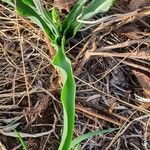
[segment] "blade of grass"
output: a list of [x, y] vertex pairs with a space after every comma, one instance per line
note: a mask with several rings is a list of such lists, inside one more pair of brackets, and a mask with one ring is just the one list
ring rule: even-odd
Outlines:
[[27, 146], [23, 139], [20, 135], [18, 131], [15, 129], [14, 130], [16, 134], [16, 136], [20, 142], [23, 148], [23, 150], [28, 150]]
[[107, 134], [112, 132], [116, 130], [118, 130], [118, 128], [110, 128], [112, 129], [100, 130], [99, 130], [91, 132], [88, 133], [80, 136], [75, 139], [71, 142], [71, 148], [74, 148], [76, 145], [81, 144], [79, 143], [87, 139], [97, 135], [102, 135], [107, 133]]

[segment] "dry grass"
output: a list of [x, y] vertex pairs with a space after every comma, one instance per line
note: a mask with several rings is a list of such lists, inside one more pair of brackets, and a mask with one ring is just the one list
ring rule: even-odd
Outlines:
[[[140, 102], [137, 101], [134, 94], [144, 97], [142, 87], [131, 70], [137, 70], [149, 75], [150, 61], [150, 42], [149, 23], [148, 16], [150, 11], [150, 7], [143, 7], [136, 11], [131, 10], [127, 7], [128, 3], [120, 0], [109, 12], [109, 15], [120, 13], [126, 13], [122, 16], [112, 17], [110, 21], [106, 20], [100, 24], [94, 22], [84, 31], [80, 33], [68, 43], [67, 52], [73, 63], [77, 86], [76, 107], [76, 115], [75, 136], [83, 134], [89, 131], [114, 127], [120, 127], [119, 131], [115, 133], [102, 136], [96, 136], [82, 143], [82, 149], [88, 150], [133, 149], [135, 150], [150, 149], [150, 132], [149, 128], [150, 124], [150, 107], [142, 107]], [[16, 127], [21, 132], [30, 150], [34, 150], [38, 149], [45, 150], [49, 148], [53, 150], [57, 149], [61, 132], [62, 119], [62, 112], [59, 97], [59, 87], [57, 74], [51, 64], [51, 60], [47, 43], [40, 29], [25, 18], [18, 17], [12, 9], [3, 4], [0, 4], [0, 134], [0, 143], [3, 143], [7, 149], [20, 149], [21, 145], [14, 137], [12, 129]]]

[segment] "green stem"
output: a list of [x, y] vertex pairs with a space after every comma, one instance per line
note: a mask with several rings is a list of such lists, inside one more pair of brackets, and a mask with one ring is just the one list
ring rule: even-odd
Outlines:
[[67, 58], [64, 49], [65, 41], [63, 37], [62, 41], [61, 46], [58, 46], [58, 44], [53, 44], [54, 48], [56, 49], [56, 53], [54, 57], [53, 62], [54, 67], [60, 71], [60, 76], [64, 79], [61, 79], [62, 81], [63, 86], [61, 92], [61, 100], [63, 108], [63, 130], [61, 142], [59, 148], [59, 150], [69, 150], [72, 139], [74, 126], [75, 112], [75, 98], [76, 88], [74, 79], [73, 74], [73, 72], [70, 60]]

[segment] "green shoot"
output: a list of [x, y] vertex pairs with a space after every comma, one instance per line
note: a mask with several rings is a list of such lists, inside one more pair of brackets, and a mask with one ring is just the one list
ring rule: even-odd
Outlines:
[[[54, 7], [49, 13], [49, 11], [45, 9], [42, 5], [41, 0], [2, 0], [4, 1], [16, 8], [17, 13], [21, 16], [25, 16], [29, 18], [35, 23], [42, 29], [49, 39], [56, 52], [52, 62], [53, 62], [53, 66], [60, 72], [60, 76], [62, 77], [62, 86], [63, 84], [61, 91], [61, 101], [63, 109], [63, 129], [59, 150], [70, 150], [71, 143], [73, 135], [74, 126], [75, 112], [75, 105], [76, 85], [74, 80], [72, 66], [70, 61], [67, 57], [65, 51], [65, 45], [66, 41], [73, 37], [85, 24], [82, 23], [77, 21], [78, 19], [82, 20], [86, 20], [90, 19], [94, 16], [99, 13], [106, 12], [111, 6], [114, 0], [79, 0], [72, 10], [71, 10], [62, 22], [60, 18], [58, 12]], [[85, 4], [89, 1], [88, 5]], [[94, 134], [89, 134], [92, 135]]]
[[23, 150], [27, 150], [27, 146], [23, 139], [20, 135], [18, 131], [15, 129], [14, 130], [16, 134], [16, 136], [20, 142], [23, 148]]

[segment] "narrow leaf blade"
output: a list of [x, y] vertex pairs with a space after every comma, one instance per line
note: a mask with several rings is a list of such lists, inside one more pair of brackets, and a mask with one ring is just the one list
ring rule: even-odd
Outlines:
[[108, 133], [110, 133], [116, 130], [119, 130], [116, 128], [113, 128], [104, 130], [99, 130], [92, 132], [90, 132], [86, 134], [80, 136], [75, 139], [71, 142], [71, 148], [73, 148], [78, 144], [84, 140], [85, 140], [94, 136], [98, 135], [102, 135]]

